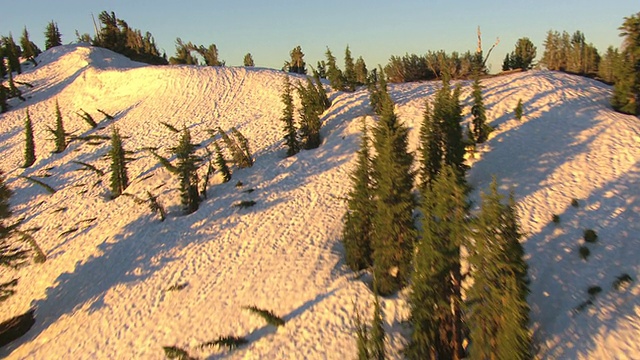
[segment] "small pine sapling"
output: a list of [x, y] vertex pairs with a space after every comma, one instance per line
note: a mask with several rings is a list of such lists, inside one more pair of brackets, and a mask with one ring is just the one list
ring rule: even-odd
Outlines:
[[212, 159], [213, 155], [210, 150], [206, 147], [207, 157], [207, 171], [203, 180], [202, 187], [200, 191], [201, 196], [203, 199], [207, 199], [207, 191], [209, 183], [209, 181], [215, 170]]
[[580, 258], [585, 261], [587, 260], [590, 254], [590, 252], [589, 248], [583, 245], [584, 246], [580, 246], [579, 251]]
[[33, 127], [29, 112], [27, 108], [26, 112], [25, 127], [25, 152], [23, 168], [27, 168], [33, 165], [35, 161], [35, 144], [33, 132]]
[[82, 109], [79, 110], [83, 113], [75, 113], [91, 126], [91, 128], [97, 128], [98, 125], [97, 124], [91, 115]]
[[117, 128], [114, 126], [112, 130], [111, 143], [111, 148], [109, 152], [109, 156], [111, 160], [111, 166], [110, 189], [112, 194], [112, 198], [115, 198], [122, 194], [128, 185], [128, 179], [125, 155], [125, 151], [124, 151], [121, 138]]
[[294, 121], [294, 108], [292, 91], [288, 76], [284, 76], [284, 84], [283, 93], [281, 94], [281, 98], [284, 104], [283, 114], [280, 119], [284, 124], [283, 130], [285, 134], [284, 137], [287, 148], [287, 157], [292, 156], [298, 153], [301, 147], [297, 137], [297, 130]]
[[514, 110], [515, 118], [520, 121], [523, 115], [523, 106], [522, 101], [523, 100], [519, 99], [515, 109]]
[[254, 162], [251, 153], [248, 141], [241, 132], [232, 126], [231, 131], [239, 145], [242, 155], [243, 162], [241, 167], [251, 167]]
[[215, 165], [222, 175], [223, 179], [223, 183], [228, 182], [231, 178], [231, 173], [226, 161], [218, 144], [216, 140], [214, 140], [213, 143], [215, 154]]
[[191, 142], [191, 134], [185, 126], [182, 131], [182, 135], [179, 144], [175, 149], [175, 153], [177, 160], [177, 168], [180, 181], [180, 188], [181, 202], [185, 214], [190, 214], [198, 210], [201, 199], [198, 190], [198, 184], [197, 163], [200, 159], [195, 154], [195, 146]]
[[272, 312], [268, 310], [261, 309], [255, 306], [244, 306], [243, 309], [247, 310], [259, 316], [264, 319], [267, 323], [276, 327], [285, 326], [285, 320], [277, 316]]
[[594, 243], [596, 242], [598, 238], [597, 234], [594, 230], [590, 229], [588, 229], [584, 231], [584, 238], [585, 242], [590, 243]]
[[60, 153], [64, 151], [67, 146], [65, 129], [64, 129], [62, 117], [59, 105], [56, 99], [56, 124], [55, 129], [48, 129], [53, 134], [54, 138], [55, 148], [54, 153]]
[[222, 336], [218, 338], [218, 339], [200, 344], [199, 347], [201, 349], [212, 347], [224, 347], [229, 350], [233, 350], [243, 345], [248, 343], [247, 339], [243, 337], [231, 336]]

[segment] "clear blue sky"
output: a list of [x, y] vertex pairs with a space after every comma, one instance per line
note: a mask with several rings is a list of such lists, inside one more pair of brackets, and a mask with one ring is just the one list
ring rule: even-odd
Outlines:
[[183, 1], [149, 0], [47, 0], [3, 1], [0, 18], [0, 35], [8, 35], [11, 31], [17, 42], [25, 25], [32, 39], [39, 47], [44, 48], [44, 28], [50, 20], [56, 21], [63, 36], [63, 43], [75, 42], [75, 32], [94, 34], [91, 14], [98, 15], [102, 10], [113, 11], [133, 28], [152, 32], [160, 49], [174, 56], [176, 36], [201, 46], [216, 43], [221, 59], [231, 66], [241, 65], [245, 53], [251, 52], [257, 66], [281, 68], [291, 49], [298, 45], [302, 46], [306, 63], [315, 66], [316, 62], [323, 59], [327, 45], [339, 59], [343, 59], [345, 46], [349, 45], [354, 57], [363, 56], [370, 69], [379, 64], [386, 64], [390, 56], [408, 53], [424, 54], [427, 50], [474, 51], [476, 47], [476, 27], [481, 26], [485, 53], [499, 36], [500, 43], [491, 56], [490, 63], [494, 72], [498, 70], [506, 53], [512, 51], [518, 38], [529, 37], [538, 48], [538, 59], [543, 54], [545, 34], [550, 29], [572, 33], [580, 29], [602, 54], [609, 45], [621, 46], [618, 29], [624, 18], [640, 11], [638, 0], [543, 0], [533, 1], [511, 0], [484, 1], [476, 0], [386, 0], [316, 0], [312, 1], [268, 0], [187, 0]]

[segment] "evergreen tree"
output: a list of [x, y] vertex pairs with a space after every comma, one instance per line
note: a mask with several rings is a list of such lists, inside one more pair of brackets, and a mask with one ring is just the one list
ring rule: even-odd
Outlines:
[[354, 271], [358, 271], [367, 268], [371, 265], [371, 246], [373, 230], [373, 226], [372, 222], [374, 211], [373, 186], [371, 176], [371, 168], [370, 141], [366, 124], [366, 118], [362, 117], [362, 135], [360, 149], [357, 156], [356, 167], [351, 175], [352, 187], [347, 196], [347, 211], [344, 217], [344, 224], [342, 233], [347, 265]]
[[291, 60], [288, 65], [288, 72], [292, 73], [303, 74], [307, 73], [306, 65], [304, 61], [304, 54], [302, 51], [301, 46], [298, 46], [291, 50], [290, 54]]
[[284, 83], [283, 91], [281, 98], [284, 104], [283, 114], [280, 120], [284, 122], [285, 143], [287, 147], [287, 156], [292, 156], [296, 154], [300, 151], [300, 144], [297, 137], [297, 130], [294, 121], [294, 108], [292, 90], [288, 76], [284, 76]]
[[248, 53], [244, 56], [243, 65], [246, 67], [254, 67], [255, 65], [253, 58], [251, 54], [252, 53]]
[[611, 102], [614, 109], [627, 114], [640, 115], [640, 13], [624, 18], [624, 24], [619, 28], [620, 34], [624, 39], [622, 57], [617, 73], [613, 96]]
[[386, 334], [383, 326], [384, 322], [384, 318], [379, 297], [374, 293], [374, 310], [369, 342], [369, 352], [372, 360], [386, 360], [385, 342]]
[[45, 37], [45, 51], [53, 47], [62, 45], [61, 34], [56, 23], [52, 19], [52, 21], [48, 23], [44, 33]]
[[237, 147], [240, 150], [241, 156], [240, 155], [241, 161], [237, 165], [238, 167], [243, 168], [250, 167], [254, 165], [254, 161], [252, 157], [248, 140], [236, 127], [231, 127], [231, 133], [233, 134], [236, 141]]
[[473, 104], [471, 109], [473, 129], [473, 141], [478, 144], [485, 142], [487, 140], [490, 129], [486, 122], [486, 110], [483, 102], [482, 89], [480, 82], [479, 76], [474, 76], [472, 98], [473, 96]]
[[609, 84], [615, 83], [616, 69], [620, 67], [619, 62], [621, 61], [620, 54], [617, 48], [612, 47], [614, 46], [609, 46], [606, 52], [601, 60], [598, 65], [598, 77]]
[[522, 236], [519, 229], [518, 220], [512, 194], [508, 206], [501, 203], [503, 196], [498, 193], [495, 177], [491, 184], [489, 194], [482, 194], [481, 210], [475, 225], [476, 229], [471, 232], [472, 236], [468, 259], [473, 282], [467, 293], [467, 301], [469, 308], [467, 312], [467, 323], [470, 329], [470, 339], [473, 344], [470, 354], [471, 358], [484, 359], [531, 359], [531, 339], [528, 329], [528, 319], [529, 308], [526, 299], [528, 293], [527, 266], [523, 258], [524, 251], [519, 241]]
[[316, 71], [314, 69], [313, 73], [313, 77], [315, 82], [317, 94], [318, 94], [319, 100], [322, 106], [323, 111], [329, 109], [331, 105], [331, 102], [327, 94], [323, 84], [321, 80], [320, 74]]
[[111, 172], [110, 183], [111, 197], [115, 198], [121, 195], [128, 185], [128, 179], [126, 163], [125, 151], [123, 148], [122, 140], [117, 128], [113, 125], [111, 139], [111, 147], [109, 151], [109, 155], [111, 162], [110, 168]]
[[377, 72], [375, 70], [371, 72], [370, 80], [368, 85], [371, 107], [375, 114], [381, 115], [385, 104], [393, 106], [393, 104], [387, 89], [387, 83], [385, 75], [383, 71], [380, 71], [380, 76], [377, 76]]
[[34, 164], [36, 159], [35, 154], [35, 143], [34, 138], [32, 121], [31, 121], [28, 109], [26, 110], [25, 129], [25, 157], [23, 167], [27, 168]]
[[223, 183], [228, 182], [231, 178], [231, 172], [223, 155], [220, 147], [214, 138], [213, 143], [215, 154], [215, 163], [223, 178]]
[[505, 56], [505, 58], [503, 61], [502, 67], [502, 71], [507, 71], [512, 69], [512, 64], [511, 60], [510, 55], [508, 52]]
[[56, 99], [56, 125], [55, 129], [51, 131], [54, 137], [55, 147], [54, 153], [60, 153], [65, 150], [67, 145], [66, 140], [66, 133], [64, 128], [63, 123], [62, 117], [58, 101]]
[[425, 100], [425, 111], [423, 115], [423, 120], [421, 124], [419, 137], [420, 143], [419, 149], [421, 160], [422, 161], [419, 168], [420, 180], [419, 188], [424, 193], [435, 179], [440, 170], [442, 164], [444, 136], [441, 130], [442, 126], [441, 119], [436, 119], [433, 115], [433, 111], [428, 100]]
[[514, 110], [514, 115], [516, 119], [520, 121], [522, 117], [523, 113], [523, 104], [521, 99], [519, 99], [515, 109]]
[[326, 74], [332, 88], [338, 91], [343, 91], [345, 88], [343, 75], [340, 69], [338, 69], [335, 56], [334, 57], [329, 48], [328, 47], [325, 54], [327, 59], [326, 68]]
[[325, 108], [324, 99], [321, 98], [316, 87], [310, 78], [307, 78], [307, 85], [305, 86], [301, 84], [297, 88], [302, 106], [299, 112], [300, 114], [300, 130], [303, 146], [307, 150], [316, 148], [320, 146], [321, 140], [320, 134], [321, 122], [320, 116], [324, 112]]
[[441, 171], [430, 187], [423, 191], [420, 209], [423, 215], [421, 238], [418, 243], [413, 262], [412, 290], [409, 300], [413, 330], [407, 352], [408, 357], [412, 359], [460, 359], [462, 355], [462, 324], [461, 313], [462, 303], [461, 286], [462, 280], [460, 250], [468, 234], [467, 216], [469, 207], [466, 198], [466, 188], [460, 181], [460, 177], [451, 166], [444, 164]]
[[[2, 86], [2, 81], [6, 76], [8, 72], [6, 65], [4, 61], [5, 55], [5, 51], [4, 46], [0, 46], [0, 86]], [[0, 45], [2, 45], [2, 39], [0, 39]]]
[[199, 181], [197, 171], [197, 163], [199, 159], [195, 154], [195, 147], [191, 140], [191, 135], [188, 129], [184, 126], [179, 144], [175, 149], [175, 153], [177, 160], [177, 166], [180, 183], [180, 188], [181, 202], [185, 214], [190, 214], [198, 210], [200, 201], [198, 186]]
[[37, 67], [37, 63], [35, 57], [41, 53], [40, 49], [29, 39], [29, 35], [26, 26], [25, 26], [21, 37], [20, 42], [22, 50], [22, 57], [30, 61]]
[[21, 52], [19, 48], [16, 44], [11, 34], [7, 37], [3, 37], [2, 41], [4, 44], [4, 55], [6, 56], [8, 64], [8, 68], [9, 72], [16, 72], [20, 75], [22, 73], [20, 61]]
[[318, 61], [317, 64], [317, 68], [316, 70], [318, 74], [318, 77], [322, 79], [326, 79], [326, 65], [325, 61]]
[[374, 130], [373, 144], [376, 154], [372, 161], [372, 180], [375, 185], [374, 192], [374, 205], [372, 248], [373, 272], [377, 282], [377, 292], [381, 295], [388, 295], [397, 291], [405, 285], [408, 279], [414, 241], [416, 233], [413, 221], [413, 210], [415, 203], [412, 192], [414, 174], [411, 169], [414, 157], [408, 152], [408, 129], [399, 120], [394, 112], [394, 104], [390, 100], [384, 102], [381, 116]]
[[186, 44], [178, 37], [176, 40], [176, 54], [174, 57], [170, 57], [169, 64], [176, 65], [198, 65], [198, 59], [192, 55], [191, 50], [195, 47], [190, 42]]
[[518, 39], [518, 40], [515, 46], [515, 50], [511, 55], [511, 62], [510, 69], [519, 69], [528, 70], [532, 67], [533, 61], [536, 56], [536, 48], [530, 40], [526, 37]]
[[353, 59], [348, 45], [345, 51], [345, 65], [344, 76], [345, 90], [350, 91], [355, 91], [357, 83], [354, 60]]
[[368, 78], [368, 71], [364, 60], [361, 55], [356, 61], [355, 64], [355, 70], [356, 82], [358, 85], [362, 85], [367, 84]]

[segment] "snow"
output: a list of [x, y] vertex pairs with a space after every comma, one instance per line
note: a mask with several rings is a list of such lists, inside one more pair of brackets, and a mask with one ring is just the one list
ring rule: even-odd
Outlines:
[[[364, 281], [345, 266], [340, 238], [346, 196], [359, 142], [359, 118], [374, 122], [365, 88], [352, 93], [331, 92], [333, 104], [323, 117], [322, 146], [286, 159], [282, 138], [280, 91], [284, 74], [274, 70], [238, 67], [146, 66], [106, 50], [77, 44], [52, 48], [38, 57], [40, 64], [15, 78], [35, 86], [23, 89], [27, 102], [11, 101], [12, 110], [0, 116], [0, 166], [15, 194], [11, 201], [17, 218], [25, 218], [23, 229], [40, 228], [32, 234], [49, 259], [18, 270], [2, 269], [2, 278], [20, 277], [17, 293], [1, 305], [0, 321], [36, 307], [36, 325], [22, 338], [0, 350], [0, 356], [11, 358], [114, 358], [163, 359], [162, 346], [177, 345], [202, 358], [258, 358], [281, 359], [355, 358], [356, 353], [353, 317], [355, 300], [366, 319], [371, 317], [372, 296]], [[607, 104], [612, 88], [592, 80], [556, 72], [532, 71], [484, 80], [484, 98], [491, 125], [496, 128], [488, 142], [477, 148], [468, 177], [477, 208], [480, 190], [487, 188], [493, 174], [500, 180], [502, 191], [514, 190], [521, 216], [531, 280], [531, 325], [539, 358], [600, 358], [633, 359], [640, 351], [640, 267], [636, 250], [640, 244], [640, 199], [637, 194], [640, 175], [640, 124], [637, 118], [614, 113]], [[181, 215], [176, 180], [144, 148], [155, 147], [166, 157], [179, 138], [159, 122], [190, 128], [195, 143], [210, 144], [208, 129], [237, 127], [248, 139], [256, 160], [253, 168], [235, 169], [230, 183], [214, 179], [198, 212]], [[108, 134], [116, 124], [135, 160], [128, 167], [131, 183], [126, 192], [142, 197], [148, 189], [170, 212], [164, 223], [129, 197], [108, 198], [108, 174], [100, 177], [71, 161], [88, 162], [108, 173], [107, 143], [92, 145], [76, 140], [62, 154], [50, 154], [54, 146], [47, 128], [54, 125], [56, 100], [60, 105], [66, 130], [76, 135]], [[434, 95], [438, 82], [390, 85], [398, 116], [410, 127], [411, 150], [415, 151], [425, 98]], [[400, 358], [407, 331], [406, 291], [383, 301], [390, 358]], [[34, 124], [37, 160], [33, 167], [23, 170], [23, 121], [27, 107]], [[198, 345], [225, 335], [246, 336], [250, 343], [236, 350], [198, 349]], [[284, 317], [286, 326], [275, 329], [241, 307], [253, 304]], [[599, 239], [586, 262], [577, 255], [584, 229], [596, 229]], [[573, 310], [588, 298], [587, 289], [595, 284], [603, 288], [592, 305], [579, 312]], [[34, 176], [59, 190], [53, 195], [18, 176]], [[635, 280], [623, 290], [612, 289], [612, 281], [625, 272]], [[76, 113], [82, 108], [100, 121], [98, 129], [91, 129]], [[471, 102], [469, 82], [460, 82], [467, 121]], [[523, 120], [515, 120], [512, 112], [520, 98], [525, 106]], [[257, 203], [248, 209], [233, 206], [246, 199]], [[115, 116], [112, 121], [103, 118], [97, 108]], [[167, 291], [172, 285], [187, 285], [180, 291]], [[560, 215], [560, 225], [551, 223], [552, 214]], [[573, 197], [581, 203], [578, 208], [570, 206]]]

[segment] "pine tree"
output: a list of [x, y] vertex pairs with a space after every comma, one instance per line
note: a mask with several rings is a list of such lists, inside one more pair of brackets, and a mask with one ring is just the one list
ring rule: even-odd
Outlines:
[[116, 198], [122, 194], [128, 185], [128, 179], [125, 153], [120, 135], [118, 129], [113, 125], [111, 139], [111, 147], [109, 151], [109, 155], [111, 162], [110, 169], [111, 167], [110, 188], [112, 198]]
[[198, 186], [197, 161], [199, 160], [195, 153], [195, 146], [191, 142], [191, 135], [188, 129], [184, 126], [179, 144], [175, 149], [175, 153], [177, 160], [177, 166], [180, 183], [180, 188], [181, 202], [185, 214], [190, 214], [198, 210], [200, 201]]
[[56, 23], [52, 19], [52, 21], [48, 23], [44, 33], [45, 37], [45, 51], [53, 47], [62, 45], [61, 34]]
[[356, 61], [355, 64], [355, 70], [356, 82], [358, 85], [362, 85], [367, 84], [368, 78], [368, 71], [364, 60], [361, 55]]
[[319, 77], [322, 79], [326, 79], [326, 65], [325, 61], [318, 61], [316, 70], [318, 74], [318, 78]]
[[299, 112], [300, 116], [300, 130], [303, 147], [308, 150], [318, 148], [321, 143], [320, 129], [322, 124], [320, 117], [325, 109], [325, 101], [321, 97], [316, 86], [315, 86], [310, 78], [307, 77], [306, 86], [300, 84], [297, 88], [301, 103], [301, 108]]
[[58, 101], [56, 99], [56, 126], [54, 130], [51, 131], [54, 136], [55, 148], [54, 153], [60, 153], [65, 150], [67, 145], [66, 140], [66, 133], [64, 128], [63, 123], [62, 117]]
[[473, 141], [478, 144], [483, 143], [487, 140], [490, 129], [486, 123], [486, 110], [483, 101], [482, 90], [479, 75], [474, 76], [472, 98], [473, 96], [473, 104], [471, 109], [473, 129]]
[[237, 144], [239, 148], [242, 155], [241, 157], [242, 161], [237, 165], [241, 168], [244, 168], [253, 166], [254, 162], [252, 157], [248, 140], [236, 127], [232, 127], [230, 132], [234, 135]]
[[22, 73], [20, 61], [19, 59], [21, 55], [19, 48], [16, 44], [11, 34], [7, 37], [3, 37], [2, 41], [4, 44], [4, 55], [6, 56], [8, 63], [8, 68], [9, 72], [16, 72], [20, 75]]
[[330, 83], [331, 88], [337, 91], [343, 91], [345, 88], [343, 75], [340, 69], [338, 69], [335, 56], [334, 57], [329, 48], [327, 48], [326, 55], [327, 60], [326, 67], [327, 65], [326, 74], [328, 79]]
[[[0, 86], [2, 86], [2, 81], [6, 76], [8, 72], [6, 65], [4, 61], [5, 55], [5, 50], [4, 46], [0, 46]], [[0, 37], [0, 45], [2, 44], [2, 40]]]
[[528, 329], [528, 319], [529, 308], [526, 299], [528, 293], [527, 266], [523, 258], [524, 251], [519, 241], [522, 236], [519, 229], [517, 214], [512, 194], [508, 206], [501, 203], [503, 196], [498, 193], [496, 180], [494, 177], [488, 194], [482, 194], [481, 210], [472, 233], [472, 241], [470, 245], [468, 258], [473, 284], [467, 292], [467, 321], [470, 331], [470, 339], [473, 344], [470, 354], [471, 358], [485, 359], [489, 358], [500, 359], [531, 359], [531, 339]]
[[307, 73], [306, 65], [304, 61], [304, 54], [302, 51], [301, 46], [298, 46], [291, 50], [290, 54], [291, 60], [288, 67], [288, 72], [292, 73], [303, 74]]
[[529, 70], [532, 66], [534, 60], [536, 56], [536, 48], [530, 40], [526, 37], [518, 39], [516, 43], [514, 52], [512, 52], [510, 60], [510, 69], [516, 69]]
[[412, 359], [460, 359], [462, 354], [462, 327], [461, 310], [462, 306], [461, 285], [462, 281], [460, 249], [464, 243], [468, 233], [467, 216], [469, 207], [465, 196], [466, 188], [460, 181], [460, 177], [451, 166], [444, 164], [433, 184], [423, 191], [420, 209], [423, 215], [421, 238], [418, 243], [413, 262], [412, 290], [409, 300], [413, 330], [407, 352], [408, 357]]
[[399, 120], [394, 112], [394, 104], [390, 101], [385, 101], [381, 116], [374, 130], [373, 144], [376, 154], [372, 161], [372, 178], [375, 185], [374, 192], [374, 205], [372, 248], [373, 272], [377, 282], [377, 290], [380, 295], [388, 295], [397, 291], [405, 285], [408, 279], [414, 239], [416, 234], [413, 221], [413, 211], [415, 203], [412, 192], [413, 182], [413, 173], [411, 169], [414, 157], [408, 152], [408, 129]]
[[36, 159], [35, 154], [35, 145], [32, 122], [29, 113], [28, 109], [26, 110], [25, 129], [25, 157], [23, 167], [27, 168], [34, 164]]
[[598, 66], [598, 77], [609, 84], [613, 84], [615, 81], [616, 70], [619, 66], [620, 58], [620, 54], [617, 48], [612, 47], [614, 46], [609, 46], [606, 53], [605, 53]]
[[37, 67], [37, 63], [35, 57], [41, 53], [40, 49], [29, 39], [29, 35], [26, 26], [25, 26], [21, 37], [20, 42], [22, 49], [22, 57], [27, 59], [27, 60], [32, 62]]
[[345, 90], [350, 91], [355, 91], [357, 83], [354, 60], [353, 59], [348, 45], [345, 51], [345, 65], [344, 76]]
[[380, 76], [377, 76], [377, 72], [374, 70], [371, 74], [371, 78], [368, 85], [371, 107], [375, 114], [381, 115], [385, 104], [389, 105], [389, 104], [393, 105], [391, 98], [388, 92], [386, 78], [384, 73], [381, 69]]
[[640, 115], [640, 13], [624, 18], [624, 22], [620, 28], [620, 36], [624, 37], [623, 44], [622, 60], [620, 63], [617, 73], [613, 96], [611, 102], [614, 109], [621, 112], [634, 115]]
[[507, 71], [512, 69], [512, 64], [511, 60], [510, 55], [511, 54], [507, 53], [503, 61], [502, 67], [502, 71]]
[[362, 117], [362, 135], [360, 149], [357, 156], [356, 167], [351, 175], [352, 187], [347, 196], [347, 211], [344, 217], [344, 224], [342, 233], [347, 265], [354, 271], [358, 271], [367, 268], [371, 265], [371, 246], [373, 230], [373, 226], [372, 222], [374, 211], [373, 186], [371, 176], [371, 168], [370, 141], [366, 124], [366, 118]]
[[255, 65], [253, 58], [251, 54], [252, 53], [247, 53], [244, 57], [243, 61], [243, 65], [246, 67], [254, 67]]
[[[7, 99], [8, 97], [8, 90], [0, 81], [0, 113], [5, 113], [8, 109]], [[2, 62], [2, 60], [0, 57], [0, 62]]]
[[222, 175], [223, 179], [223, 183], [228, 182], [231, 178], [231, 172], [223, 155], [220, 147], [214, 138], [213, 143], [215, 154], [215, 162], [216, 166]]
[[297, 130], [294, 121], [294, 108], [292, 90], [288, 76], [284, 76], [284, 82], [283, 91], [281, 98], [284, 104], [283, 114], [280, 120], [284, 122], [285, 143], [287, 147], [287, 156], [292, 156], [296, 154], [300, 151], [300, 144], [297, 137]]

